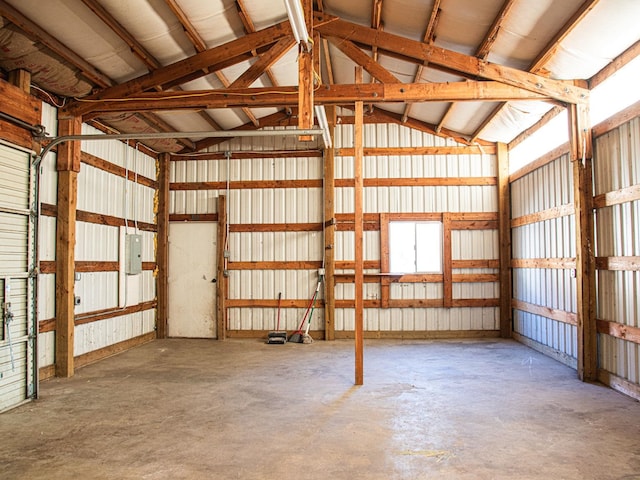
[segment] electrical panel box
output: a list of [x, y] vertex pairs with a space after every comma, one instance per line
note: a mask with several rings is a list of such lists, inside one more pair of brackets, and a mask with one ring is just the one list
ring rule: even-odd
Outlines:
[[142, 269], [142, 240], [141, 235], [135, 234], [129, 234], [125, 236], [125, 273], [129, 275], [136, 275], [141, 273]]

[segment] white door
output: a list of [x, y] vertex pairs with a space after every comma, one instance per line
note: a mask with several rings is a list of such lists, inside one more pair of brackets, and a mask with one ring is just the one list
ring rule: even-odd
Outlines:
[[204, 338], [217, 338], [216, 320], [216, 285], [217, 265], [216, 240], [217, 224], [208, 222], [192, 222], [190, 223], [171, 223], [169, 229], [168, 296], [168, 336], [173, 337]]
[[29, 153], [0, 144], [0, 412], [35, 397], [37, 378], [36, 374], [35, 341], [36, 337], [35, 280], [35, 216], [31, 214], [34, 186], [30, 165], [31, 157]]

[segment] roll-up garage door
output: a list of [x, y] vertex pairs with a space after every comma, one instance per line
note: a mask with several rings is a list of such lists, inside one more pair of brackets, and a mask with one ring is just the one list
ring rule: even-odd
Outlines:
[[34, 198], [35, 184], [30, 165], [31, 157], [30, 153], [0, 143], [0, 304], [1, 308], [0, 337], [0, 412], [18, 405], [36, 395], [36, 345], [35, 260], [35, 216], [32, 212]]

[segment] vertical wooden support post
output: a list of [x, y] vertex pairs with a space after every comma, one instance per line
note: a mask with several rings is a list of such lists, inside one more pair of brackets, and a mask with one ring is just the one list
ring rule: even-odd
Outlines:
[[8, 72], [8, 77], [7, 75], [8, 82], [18, 87], [28, 94], [31, 90], [31, 74], [29, 71], [22, 69], [16, 69]]
[[569, 105], [570, 151], [573, 173], [576, 241], [577, 319], [577, 369], [579, 378], [584, 381], [597, 379], [597, 342], [595, 314], [595, 268], [593, 202], [592, 167], [592, 133], [589, 122], [589, 110], [587, 104]]
[[[63, 377], [71, 377], [74, 373], [74, 306], [75, 262], [76, 224], [77, 194], [78, 182], [77, 177], [80, 170], [81, 148], [80, 141], [60, 143], [57, 154], [57, 167], [58, 175], [56, 235], [56, 307], [55, 366], [56, 376]], [[59, 119], [58, 132], [60, 136], [67, 135], [76, 135], [81, 133], [81, 117], [72, 117]]]
[[[308, 51], [303, 47], [300, 51], [298, 58], [298, 127], [301, 129], [309, 129], [313, 127], [314, 87], [314, 78], [313, 71], [314, 67], [313, 54], [314, 49], [312, 48]], [[313, 38], [313, 4], [312, 0], [302, 0], [302, 6], [308, 31], [310, 38]], [[310, 141], [315, 138], [311, 136], [305, 135], [299, 137], [299, 141]]]
[[156, 280], [157, 295], [158, 301], [157, 308], [156, 331], [156, 338], [162, 339], [167, 338], [168, 330], [168, 245], [169, 223], [169, 184], [170, 154], [166, 153], [161, 153], [158, 158], [157, 163], [157, 176], [158, 180], [157, 201], [157, 227], [156, 260], [157, 265]]
[[226, 302], [228, 289], [227, 288], [227, 281], [225, 260], [225, 254], [227, 238], [227, 215], [226, 204], [227, 198], [222, 194], [218, 198], [217, 254], [217, 272], [216, 297], [217, 340], [226, 340], [226, 327], [227, 323], [226, 318], [227, 313]]
[[451, 217], [450, 213], [443, 213], [442, 222], [443, 220], [443, 307], [450, 308], [453, 304], [453, 286], [452, 263], [451, 225]]
[[[390, 258], [389, 235], [389, 213], [380, 213], [380, 251], [381, 273], [390, 273]], [[391, 280], [389, 276], [382, 276], [380, 280], [381, 284], [381, 308], [389, 308], [390, 300], [390, 288]]]
[[[363, 113], [364, 107], [362, 101], [356, 101], [355, 106], [354, 149], [354, 187], [355, 253], [355, 385], [363, 385], [363, 319], [364, 315], [363, 300], [363, 214]], [[356, 67], [356, 84], [361, 84], [363, 77], [362, 67]]]
[[336, 228], [335, 219], [335, 150], [334, 137], [336, 118], [336, 106], [328, 106], [326, 111], [330, 134], [332, 139], [332, 147], [325, 150], [323, 171], [324, 181], [324, 237], [325, 293], [325, 340], [335, 340], [335, 232]]
[[500, 271], [499, 269], [500, 285], [500, 330], [502, 338], [511, 338], [512, 334], [512, 310], [511, 306], [512, 292], [511, 261], [511, 219], [510, 196], [509, 173], [509, 159], [507, 145], [503, 143], [497, 143], [498, 192], [499, 249]]

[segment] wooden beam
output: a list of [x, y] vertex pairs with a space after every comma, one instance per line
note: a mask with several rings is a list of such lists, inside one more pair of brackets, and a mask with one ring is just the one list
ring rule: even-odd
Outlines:
[[335, 254], [336, 250], [335, 237], [336, 226], [335, 221], [335, 151], [334, 142], [336, 119], [336, 106], [327, 106], [326, 113], [329, 127], [329, 131], [332, 141], [332, 147], [325, 150], [323, 167], [324, 205], [324, 259], [325, 277], [324, 281], [325, 293], [325, 318], [324, 339], [330, 341], [335, 340]]
[[[314, 121], [314, 71], [313, 73], [314, 59], [313, 57], [314, 49], [307, 50], [299, 46], [298, 63], [298, 93], [297, 97], [298, 113], [298, 129], [307, 129], [312, 128]], [[313, 37], [313, 23], [312, 18], [313, 8], [311, 0], [301, 0], [302, 4], [302, 9], [307, 25], [307, 29], [311, 39]], [[298, 140], [304, 142], [313, 140], [314, 138], [308, 135], [298, 136]]]
[[315, 270], [322, 267], [322, 261], [308, 260], [306, 261], [238, 261], [228, 262], [228, 270]]
[[358, 65], [362, 66], [370, 75], [382, 83], [387, 83], [398, 84], [402, 82], [399, 79], [385, 68], [378, 63], [364, 52], [352, 42], [346, 40], [333, 37], [329, 37], [329, 41]]
[[[363, 369], [363, 318], [364, 314], [363, 293], [363, 266], [364, 262], [363, 241], [363, 153], [364, 138], [363, 125], [364, 106], [362, 101], [356, 101], [355, 109], [354, 148], [355, 152], [354, 161], [354, 210], [355, 232], [354, 238], [355, 266], [355, 298], [354, 302], [355, 316], [355, 385], [363, 385], [364, 374]], [[356, 67], [356, 84], [361, 84], [363, 79], [362, 67]]]
[[548, 209], [514, 218], [511, 221], [511, 228], [515, 228], [535, 223], [543, 222], [548, 220], [555, 219], [575, 214], [575, 210], [573, 204], [567, 204], [554, 207]]
[[579, 378], [584, 381], [595, 380], [597, 376], [597, 356], [596, 313], [595, 262], [594, 255], [595, 247], [594, 236], [592, 164], [592, 140], [588, 108], [582, 105], [570, 105], [569, 109], [570, 155], [573, 171], [576, 244], [576, 259], [577, 333], [577, 368]]
[[547, 124], [554, 118], [564, 111], [564, 107], [556, 105], [542, 116], [539, 121], [527, 129], [522, 132], [513, 139], [508, 145], [509, 150], [511, 150], [528, 138]]
[[529, 69], [530, 72], [535, 73], [542, 72], [544, 68], [548, 63], [556, 54], [563, 40], [579, 25], [589, 12], [593, 10], [600, 0], [586, 0], [549, 42], [538, 56], [532, 63]]
[[[544, 100], [549, 97], [493, 81], [469, 81], [444, 83], [396, 84], [331, 85], [315, 91], [314, 100], [317, 104], [330, 104], [341, 105], [347, 102], [360, 101], [374, 103], [465, 101]], [[146, 92], [127, 99], [98, 99], [89, 101], [94, 115], [99, 113], [137, 111], [192, 110], [241, 107], [245, 106], [254, 108], [271, 107], [298, 106], [297, 91], [296, 87], [226, 89], [198, 91], [164, 92]], [[80, 106], [69, 111], [80, 112], [84, 109]]]
[[640, 256], [610, 256], [608, 257], [596, 257], [596, 269], [600, 270], [619, 271], [640, 271]]
[[519, 179], [556, 160], [569, 153], [569, 144], [567, 142], [542, 156], [518, 170], [510, 175], [510, 183], [512, 183]]
[[[239, 181], [229, 182], [229, 189], [261, 189], [265, 188], [269, 189], [282, 188], [322, 188], [322, 179], [302, 179], [300, 180], [265, 180]], [[227, 184], [224, 180], [217, 182], [178, 182], [170, 184], [170, 189], [183, 191], [186, 190], [221, 190], [226, 189]]]
[[505, 20], [508, 16], [512, 7], [517, 2], [514, 0], [505, 0], [501, 9], [481, 44], [476, 52], [476, 56], [484, 61], [487, 57], [493, 45], [497, 39], [499, 33]]
[[107, 88], [92, 96], [85, 98], [83, 102], [75, 102], [67, 107], [80, 115], [93, 111], [93, 100], [109, 98], [123, 98], [158, 87], [165, 90], [166, 86], [186, 78], [192, 80], [210, 73], [210, 69], [217, 64], [223, 63], [228, 64], [229, 59], [242, 59], [244, 55], [259, 47], [269, 46], [283, 38], [291, 35], [291, 29], [289, 23], [285, 21], [257, 32], [229, 42], [223, 45], [209, 49], [144, 75], [115, 86]]
[[23, 15], [16, 9], [3, 0], [0, 0], [0, 15], [17, 26], [29, 36], [38, 42], [41, 43], [68, 62], [80, 70], [82, 76], [91, 82], [101, 87], [110, 87], [114, 82], [79, 55], [72, 51], [70, 49], [29, 19]]
[[[63, 377], [70, 377], [74, 375], [74, 308], [76, 223], [77, 193], [78, 189], [77, 176], [80, 169], [80, 142], [65, 142], [58, 146], [57, 157], [58, 183], [56, 231], [56, 299], [55, 304], [56, 318], [55, 361], [56, 376]], [[81, 121], [79, 117], [60, 118], [58, 122], [58, 135], [77, 135], [81, 133]]]
[[531, 303], [513, 299], [510, 306], [518, 310], [551, 319], [563, 323], [573, 325], [577, 325], [577, 316], [573, 313], [544, 306], [536, 305]]
[[400, 55], [410, 61], [414, 61], [421, 64], [427, 61], [431, 64], [453, 70], [474, 77], [501, 82], [511, 86], [547, 96], [560, 101], [570, 103], [584, 103], [588, 101], [589, 90], [575, 86], [572, 82], [555, 80], [530, 73], [484, 61], [474, 57], [412, 40], [396, 35], [376, 30], [339, 19], [315, 27], [325, 36], [333, 36], [349, 40], [358, 44], [370, 46], [376, 46], [380, 49], [393, 54]]
[[100, 4], [95, 0], [82, 0], [83, 3], [111, 29], [119, 37], [127, 44], [133, 54], [137, 57], [146, 65], [149, 70], [154, 70], [162, 66], [140, 43]]
[[575, 258], [520, 258], [511, 260], [511, 268], [549, 269], [570, 269], [572, 270], [576, 268], [576, 263]]
[[281, 39], [276, 43], [266, 52], [260, 55], [258, 60], [238, 78], [228, 86], [230, 89], [248, 87], [261, 77], [266, 71], [270, 67], [285, 55], [295, 44], [295, 40], [289, 36]]
[[228, 277], [225, 252], [227, 248], [227, 208], [226, 204], [227, 198], [223, 195], [219, 195], [217, 208], [218, 212], [217, 239], [217, 271], [216, 294], [216, 304], [217, 340], [225, 340], [227, 336], [226, 328], [227, 324], [227, 293]]
[[[427, 44], [432, 44], [435, 37], [435, 31], [441, 10], [440, 7], [441, 0], [434, 0], [433, 7], [432, 5], [431, 13], [423, 39], [423, 42]], [[418, 65], [414, 78], [414, 83], [419, 83], [423, 73], [429, 62], [425, 62], [422, 64]], [[405, 123], [409, 118], [413, 103], [407, 103], [401, 118], [402, 123]]]
[[158, 178], [158, 188], [156, 192], [157, 203], [156, 222], [158, 226], [158, 231], [156, 243], [156, 255], [157, 269], [156, 282], [158, 305], [157, 309], [156, 328], [156, 334], [157, 338], [162, 339], [167, 338], [168, 330], [169, 295], [168, 294], [168, 263], [169, 249], [168, 245], [169, 225], [169, 214], [170, 194], [169, 190], [170, 170], [170, 164], [171, 158], [169, 154], [165, 153], [161, 153], [158, 158], [157, 162]]
[[[410, 156], [425, 155], [429, 156], [434, 155], [468, 155], [473, 154], [477, 155], [488, 154], [496, 154], [496, 146], [489, 146], [466, 145], [462, 146], [436, 146], [414, 147], [370, 147], [362, 149], [365, 157], [378, 156]], [[354, 148], [340, 148], [336, 150], [336, 156], [354, 156]]]
[[500, 329], [502, 338], [511, 338], [512, 330], [512, 319], [511, 300], [512, 296], [511, 257], [511, 226], [510, 222], [511, 214], [511, 210], [509, 176], [509, 157], [507, 147], [504, 143], [497, 143], [497, 150], [498, 178], [498, 198], [499, 234], [500, 280]]
[[588, 80], [590, 90], [592, 90], [633, 60], [640, 56], [640, 41], [639, 40], [617, 57], [601, 70]]

